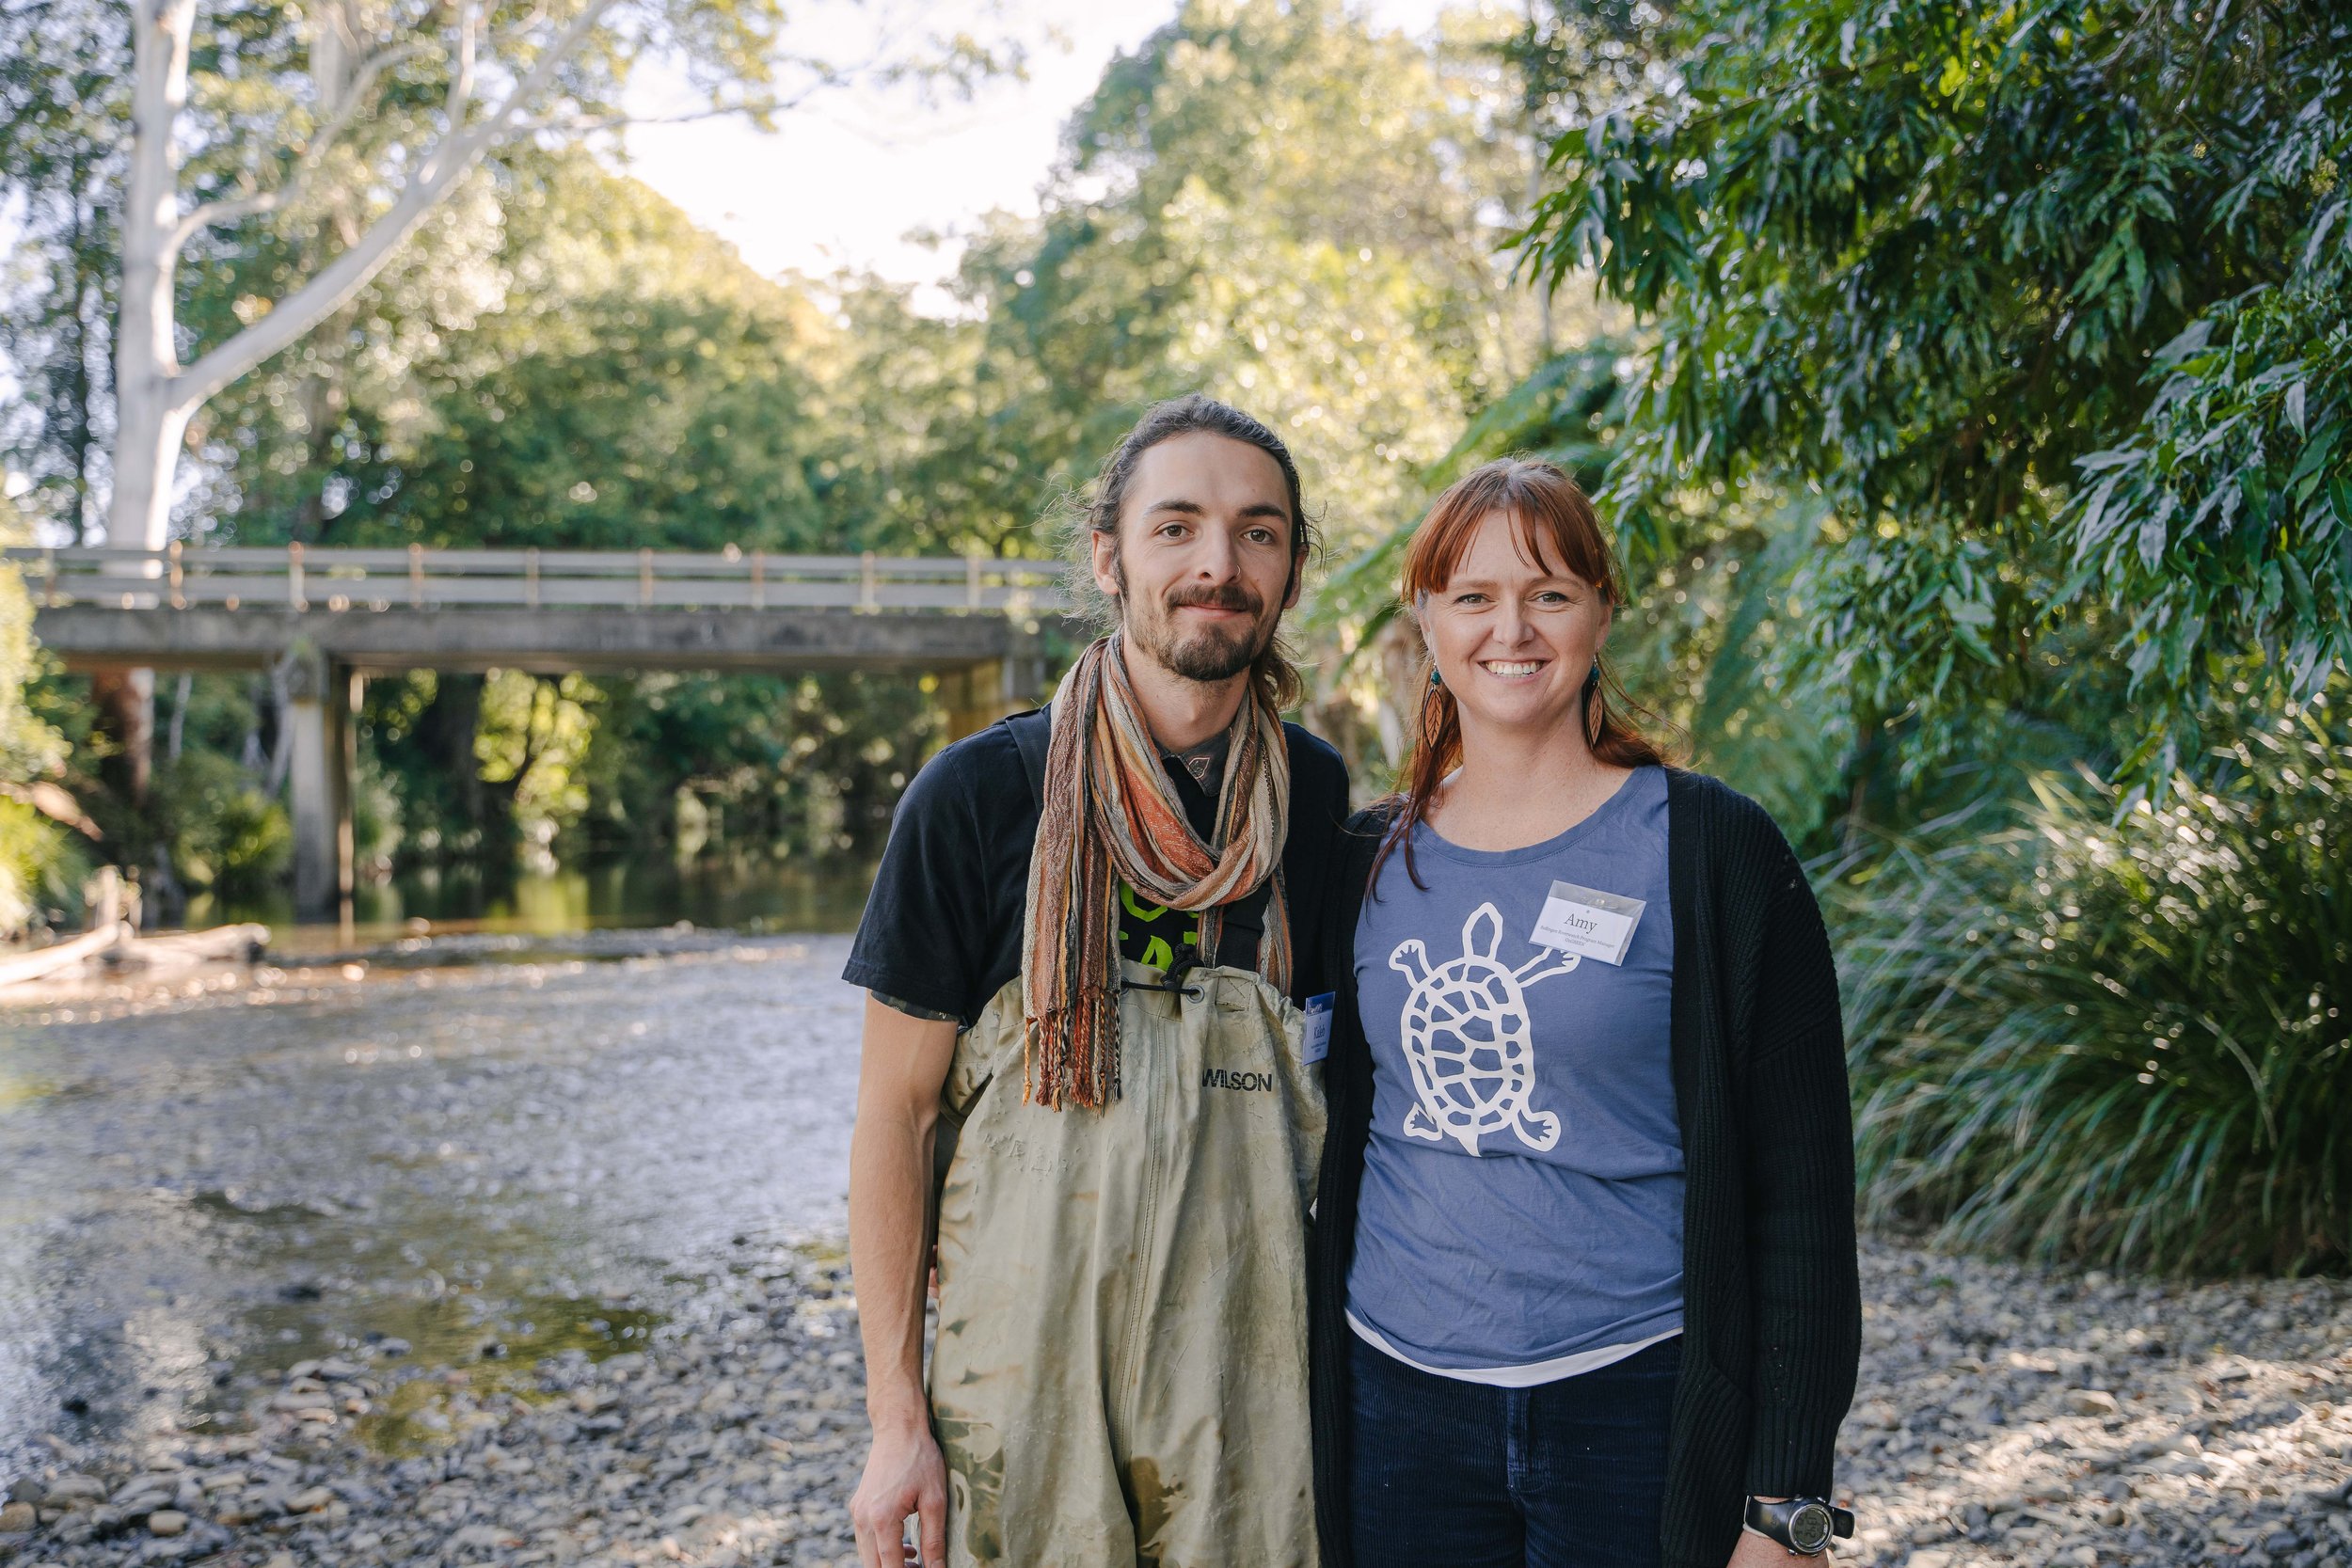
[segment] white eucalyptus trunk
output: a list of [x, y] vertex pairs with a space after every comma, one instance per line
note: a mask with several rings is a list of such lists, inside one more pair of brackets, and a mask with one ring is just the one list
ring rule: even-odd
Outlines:
[[[560, 69], [587, 39], [615, 0], [590, 0], [485, 113], [474, 113], [482, 8], [467, 0], [458, 5], [446, 125], [389, 209], [353, 243], [252, 323], [183, 369], [178, 358], [174, 287], [178, 253], [189, 236], [180, 210], [172, 134], [186, 101], [195, 0], [135, 0], [132, 160], [124, 228], [118, 376], [119, 420], [114, 492], [108, 514], [108, 542], [125, 548], [160, 549], [167, 544], [175, 470], [189, 421], [206, 401], [273, 356], [296, 342], [356, 295], [383, 268], [397, 248], [499, 141], [514, 133], [522, 109], [552, 85]], [[314, 71], [335, 104], [321, 104], [323, 120], [346, 106], [357, 81], [348, 15], [333, 5], [325, 10]]]
[[118, 422], [107, 527], [107, 544], [125, 549], [160, 550], [167, 542], [176, 462], [193, 408], [179, 400], [175, 297], [180, 214], [172, 135], [185, 101], [195, 0], [137, 0], [134, 12], [133, 143], [123, 219], [117, 361]]

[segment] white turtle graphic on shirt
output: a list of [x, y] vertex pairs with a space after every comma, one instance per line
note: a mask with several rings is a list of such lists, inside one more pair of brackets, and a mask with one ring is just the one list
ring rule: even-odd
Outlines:
[[1434, 1142], [1451, 1137], [1476, 1157], [1482, 1134], [1509, 1128], [1531, 1148], [1547, 1151], [1556, 1145], [1562, 1126], [1557, 1115], [1530, 1109], [1534, 1079], [1532, 1035], [1524, 989], [1539, 980], [1577, 969], [1581, 958], [1548, 948], [1515, 972], [1494, 960], [1502, 931], [1502, 917], [1490, 901], [1475, 909], [1463, 927], [1463, 956], [1429, 970], [1422, 942], [1410, 938], [1394, 948], [1389, 965], [1414, 982], [1399, 1016], [1403, 1045], [1418, 1100], [1404, 1118], [1403, 1131], [1408, 1137]]

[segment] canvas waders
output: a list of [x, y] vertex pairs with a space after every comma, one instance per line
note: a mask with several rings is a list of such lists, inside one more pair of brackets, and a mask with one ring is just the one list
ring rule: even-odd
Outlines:
[[1160, 971], [1121, 960], [1120, 1096], [1102, 1109], [1049, 1109], [1023, 1101], [1022, 982], [1009, 982], [958, 1041], [943, 1098], [943, 1139], [955, 1135], [938, 1207], [938, 1329], [930, 1375], [933, 1423], [949, 1475], [948, 1563], [1043, 1568], [1316, 1568], [1307, 1379], [1306, 1216], [1326, 1125], [1319, 1068], [1303, 1063], [1301, 1012], [1258, 974], [1231, 967], [1190, 969], [1172, 983]]

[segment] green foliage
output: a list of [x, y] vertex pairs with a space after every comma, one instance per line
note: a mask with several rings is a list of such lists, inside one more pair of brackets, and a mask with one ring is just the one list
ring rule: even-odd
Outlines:
[[2155, 357], [2156, 399], [2128, 445], [2084, 459], [2089, 483], [2072, 513], [2079, 570], [2106, 583], [2132, 618], [2131, 673], [2171, 721], [2142, 730], [2155, 765], [2170, 771], [2182, 738], [2194, 737], [2201, 703], [2226, 664], [2209, 656], [2212, 646], [2256, 647], [2288, 696], [2307, 700], [2352, 661], [2352, 247], [2331, 232], [2344, 221], [2346, 199], [2340, 195], [2315, 227], [2304, 265], [2284, 285], [2261, 287], [2202, 317]]
[[354, 476], [362, 497], [337, 521], [339, 537], [497, 547], [532, 544], [573, 548], [821, 549], [831, 542], [802, 467], [809, 460], [805, 389], [791, 365], [791, 326], [701, 299], [610, 297], [577, 302], [572, 324], [590, 341], [576, 349], [535, 349], [445, 389], [436, 400], [434, 429], [381, 473]]
[[78, 837], [27, 803], [0, 797], [0, 931], [18, 934], [53, 914], [69, 914], [79, 908], [82, 886], [90, 870], [89, 858]]
[[[2308, 692], [2343, 654], [2341, 456], [2316, 423], [2290, 445], [2237, 414], [2233, 398], [2148, 379], [2166, 343], [2232, 342], [2226, 380], [2277, 404], [2300, 379], [2305, 420], [2323, 406], [2325, 376], [2287, 369], [2341, 325], [2315, 270], [2341, 261], [2339, 169], [2352, 128], [2345, 72], [2352, 22], [2318, 4], [2196, 10], [2073, 0], [2030, 8], [1918, 0], [1866, 8], [1848, 0], [1704, 0], [1680, 10], [1670, 36], [1674, 86], [1564, 136], [1530, 238], [1552, 278], [1590, 264], [1607, 293], [1642, 310], [1656, 331], [1613, 481], [1620, 504], [1638, 505], [1710, 476], [1818, 489], [1832, 506], [1803, 592], [1819, 656], [1832, 663], [1865, 736], [1895, 718], [1914, 772], [1999, 730], [2015, 710], [2059, 707], [2042, 690], [2074, 627], [2133, 651], [2134, 703], [2119, 722], [2152, 768], [2210, 685], [2213, 661], [2269, 642], [2290, 687]], [[2068, 510], [2086, 459], [2142, 480], [2114, 484], [2098, 509]], [[2177, 465], [2204, 451], [2226, 471], [2276, 477], [2256, 487]], [[2199, 492], [2165, 501], [2165, 482]]]
[[510, 814], [512, 793], [486, 790], [481, 756], [485, 676], [469, 673], [420, 671], [369, 682], [358, 721], [361, 771], [373, 776], [390, 802], [399, 825], [389, 847], [397, 861], [453, 861], [491, 874], [513, 863], [516, 831]]
[[22, 508], [77, 540], [103, 499], [104, 420], [110, 386], [116, 232], [123, 172], [119, 143], [127, 96], [129, 12], [115, 0], [47, 0], [0, 11], [0, 191], [8, 198], [11, 232], [0, 270], [0, 356], [24, 393], [0, 402], [0, 457], [30, 482]]
[[1824, 889], [1845, 966], [1865, 1212], [1873, 1219], [1928, 1222], [1945, 1243], [2176, 1271], [2337, 1269], [2352, 1259], [2352, 685], [2339, 681], [2321, 705], [2269, 721], [2231, 694], [2232, 740], [2214, 754], [2211, 779], [2178, 778], [2168, 804], [2129, 803], [2108, 785], [2043, 780], [2022, 826], [1989, 832], [1980, 820], [1947, 820]]
[[558, 850], [644, 848], [688, 854], [706, 844], [788, 855], [875, 852], [885, 838], [897, 796], [941, 737], [939, 714], [917, 683], [890, 673], [845, 673], [771, 681], [689, 674], [653, 676], [607, 687], [590, 705], [596, 727], [577, 774], [586, 800], [557, 843]]
[[167, 805], [163, 832], [174, 873], [185, 886], [230, 896], [246, 896], [266, 891], [289, 869], [293, 849], [291, 823], [283, 806], [264, 793], [251, 774], [228, 757], [207, 750], [191, 750], [158, 768], [154, 786], [156, 798]]
[[1478, 206], [1486, 194], [1449, 168], [1448, 150], [1478, 139], [1436, 59], [1402, 36], [1375, 32], [1334, 5], [1191, 4], [1111, 70], [1072, 122], [1067, 151], [1035, 223], [1002, 222], [969, 250], [956, 288], [982, 324], [972, 362], [926, 432], [930, 454], [901, 492], [934, 512], [965, 495], [973, 531], [993, 543], [1026, 528], [1056, 489], [1082, 482], [1146, 403], [1200, 389], [1254, 412], [1295, 445], [1310, 495], [1334, 545], [1351, 548], [1406, 517], [1422, 499], [1419, 472], [1450, 446], [1469, 406], [1508, 385], [1502, 338], [1512, 317]]
[[[32, 634], [34, 608], [18, 567], [0, 564], [0, 782], [22, 783], [58, 770], [67, 751], [63, 736], [28, 705], [26, 688], [42, 667]], [[0, 542], [15, 544], [25, 540], [25, 531], [10, 501], [0, 498]]]

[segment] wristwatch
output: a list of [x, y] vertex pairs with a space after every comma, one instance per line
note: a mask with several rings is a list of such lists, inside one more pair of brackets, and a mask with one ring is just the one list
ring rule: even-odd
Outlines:
[[1769, 1502], [1751, 1497], [1746, 1505], [1745, 1525], [1783, 1545], [1791, 1554], [1807, 1557], [1818, 1556], [1829, 1546], [1832, 1537], [1851, 1538], [1856, 1523], [1851, 1511], [1836, 1508], [1820, 1498], [1798, 1497], [1777, 1502]]

